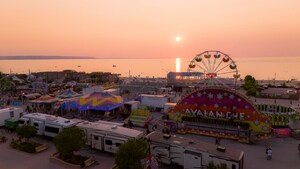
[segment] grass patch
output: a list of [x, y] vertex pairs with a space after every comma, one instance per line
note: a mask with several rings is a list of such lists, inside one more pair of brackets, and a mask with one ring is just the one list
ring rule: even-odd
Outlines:
[[34, 142], [24, 142], [12, 141], [11, 143], [11, 147], [15, 149], [29, 153], [36, 153], [36, 149], [35, 148], [41, 145], [42, 145], [42, 144]]

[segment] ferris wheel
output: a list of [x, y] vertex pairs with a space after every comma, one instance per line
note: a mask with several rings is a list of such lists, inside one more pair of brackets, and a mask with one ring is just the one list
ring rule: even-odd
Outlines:
[[205, 51], [199, 54], [197, 54], [189, 64], [188, 69], [189, 72], [201, 72], [202, 74], [199, 84], [205, 86], [217, 86], [221, 85], [222, 86], [235, 87], [238, 79], [240, 78], [240, 75], [238, 71], [236, 63], [226, 54], [220, 51], [216, 51], [212, 50], [213, 51]]

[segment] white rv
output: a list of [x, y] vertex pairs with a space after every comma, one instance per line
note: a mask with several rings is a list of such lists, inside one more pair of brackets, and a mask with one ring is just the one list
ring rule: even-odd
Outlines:
[[0, 127], [1, 127], [5, 125], [5, 120], [7, 119], [11, 119], [9, 118], [15, 119], [17, 120], [23, 116], [26, 112], [24, 112], [22, 108], [10, 107], [8, 108], [0, 109]]
[[141, 100], [141, 104], [146, 105], [151, 107], [163, 109], [164, 108], [164, 104], [168, 102], [169, 102], [169, 97], [168, 97], [165, 95], [154, 95], [142, 94], [140, 95], [139, 95]]
[[118, 147], [124, 143], [129, 139], [134, 139], [132, 138], [138, 139], [142, 137], [143, 137], [143, 132], [136, 130], [123, 127], [115, 125], [99, 123], [97, 122], [88, 122], [87, 121], [77, 124], [77, 127], [83, 129], [86, 135], [86, 144], [91, 146], [91, 147], [96, 149], [101, 150], [112, 153], [116, 153], [118, 149]]
[[49, 114], [35, 113], [25, 114], [22, 118], [19, 119], [19, 126], [26, 124], [36, 127], [37, 131], [37, 135], [43, 135], [51, 137], [54, 137], [65, 128], [68, 128], [76, 125], [78, 123], [71, 120], [56, 116], [48, 115]]
[[159, 132], [152, 132], [146, 136], [150, 144], [150, 151], [158, 161], [167, 164], [177, 164], [182, 166], [186, 169], [206, 168], [211, 160], [216, 164], [225, 163], [229, 169], [243, 169], [243, 165], [244, 155], [243, 151], [238, 150], [230, 148], [226, 148], [197, 140], [193, 140], [181, 137], [173, 136], [169, 135], [165, 135]]

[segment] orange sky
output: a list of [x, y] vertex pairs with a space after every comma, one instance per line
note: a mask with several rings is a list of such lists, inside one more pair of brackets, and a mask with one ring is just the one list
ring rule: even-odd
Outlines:
[[[126, 0], [33, 0], [26, 1], [14, 0], [1, 0], [0, 5], [0, 55], [53, 55], [76, 56], [91, 56], [107, 58], [159, 58], [192, 57], [196, 54], [205, 50], [216, 49], [224, 51], [234, 57], [247, 56], [300, 56], [300, 0], [253, 0], [249, 1], [233, 0]], [[176, 43], [174, 38], [179, 35], [183, 38], [180, 43]]]

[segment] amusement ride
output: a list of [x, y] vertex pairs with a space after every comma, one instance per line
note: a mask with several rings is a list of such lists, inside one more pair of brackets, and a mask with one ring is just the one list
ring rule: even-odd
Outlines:
[[240, 77], [240, 75], [235, 62], [229, 55], [217, 50], [209, 50], [196, 55], [190, 62], [188, 68], [188, 72], [200, 72], [202, 76], [194, 90], [181, 98], [173, 108], [169, 109], [170, 128], [174, 129], [179, 133], [188, 133], [197, 134], [234, 139], [243, 142], [248, 143], [254, 140], [259, 139], [269, 138], [271, 131], [271, 122], [268, 116], [260, 112], [250, 99], [237, 91], [237, 82]]
[[229, 55], [217, 50], [209, 50], [196, 55], [190, 62], [188, 67], [188, 71], [191, 72], [203, 72], [201, 80], [202, 79], [204, 79], [199, 82], [199, 86], [219, 86], [236, 87], [237, 83], [237, 81], [240, 77], [240, 75], [235, 62]]

